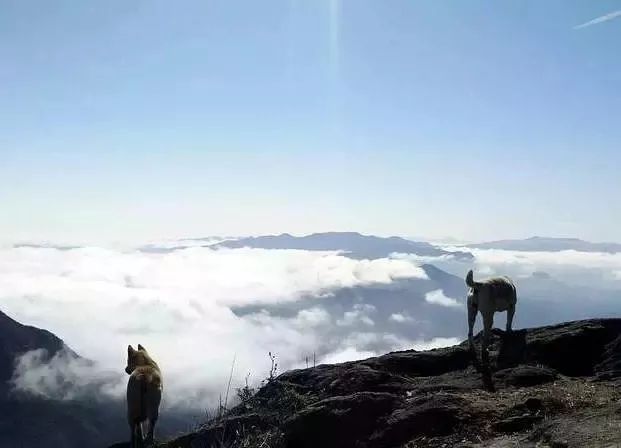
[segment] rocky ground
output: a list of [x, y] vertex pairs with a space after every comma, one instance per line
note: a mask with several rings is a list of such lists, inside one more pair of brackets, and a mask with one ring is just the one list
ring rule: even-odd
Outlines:
[[167, 448], [256, 447], [264, 448], [431, 447], [621, 447], [621, 319], [597, 319], [516, 331], [510, 334], [495, 329], [490, 353], [491, 365], [486, 369], [479, 366], [466, 344], [424, 352], [411, 351], [397, 352], [366, 360], [286, 372], [269, 382], [252, 397], [231, 410], [226, 416], [206, 423], [197, 431], [158, 445]]

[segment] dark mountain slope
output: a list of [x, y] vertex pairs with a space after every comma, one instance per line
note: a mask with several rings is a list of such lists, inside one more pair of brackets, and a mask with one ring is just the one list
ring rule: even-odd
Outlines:
[[74, 356], [78, 356], [64, 345], [63, 341], [48, 331], [20, 324], [0, 311], [0, 385], [4, 385], [11, 378], [13, 371], [15, 357], [29, 351], [37, 349], [46, 349], [50, 357], [64, 349]]
[[[66, 359], [77, 359], [86, 364], [91, 362], [81, 358], [74, 352], [59, 338], [48, 331], [18, 323], [0, 311], [0, 447], [41, 448], [41, 447], [62, 448], [104, 447], [116, 440], [125, 438], [128, 434], [125, 403], [123, 399], [114, 400], [109, 398], [97, 396], [95, 392], [84, 390], [78, 399], [68, 400], [54, 400], [24, 392], [13, 391], [10, 381], [13, 375], [15, 358], [32, 350], [45, 350], [47, 354], [41, 358], [44, 361], [61, 352]], [[161, 434], [174, 434], [189, 426], [190, 415], [186, 413], [179, 415], [169, 415], [161, 420], [159, 428]], [[68, 388], [72, 385], [65, 383]]]

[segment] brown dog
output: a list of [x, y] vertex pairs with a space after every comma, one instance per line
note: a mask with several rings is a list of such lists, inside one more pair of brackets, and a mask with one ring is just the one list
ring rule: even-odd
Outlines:
[[[132, 346], [128, 345], [128, 357], [126, 371], [130, 376], [127, 388], [128, 421], [131, 431], [131, 439], [130, 444], [131, 448], [143, 447], [144, 443], [153, 444], [154, 428], [158, 418], [163, 385], [161, 372], [156, 362], [152, 359], [144, 348], [139, 343], [138, 350], [134, 350]], [[146, 439], [143, 439], [143, 425], [148, 421], [148, 430]]]

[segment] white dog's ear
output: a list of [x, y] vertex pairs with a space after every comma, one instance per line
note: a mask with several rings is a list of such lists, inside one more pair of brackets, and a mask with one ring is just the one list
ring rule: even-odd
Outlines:
[[147, 350], [140, 344], [138, 344], [138, 350], [145, 351]]
[[466, 276], [465, 281], [468, 286], [474, 289], [475, 283], [473, 279], [473, 271], [471, 270], [469, 270]]

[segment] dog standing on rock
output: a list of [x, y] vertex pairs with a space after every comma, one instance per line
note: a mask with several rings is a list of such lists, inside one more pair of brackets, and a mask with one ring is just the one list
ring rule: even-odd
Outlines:
[[[157, 364], [149, 355], [144, 347], [139, 344], [137, 351], [129, 344], [128, 349], [128, 355], [126, 373], [130, 375], [127, 388], [128, 422], [130, 426], [131, 435], [130, 448], [143, 448], [145, 441], [147, 445], [153, 444], [154, 428], [158, 418], [163, 386], [161, 373]], [[143, 439], [143, 426], [148, 423], [147, 437]]]
[[473, 271], [469, 270], [465, 280], [469, 290], [467, 299], [468, 319], [469, 330], [468, 333], [468, 338], [470, 349], [474, 350], [473, 335], [473, 329], [475, 322], [477, 313], [480, 312], [482, 316], [484, 330], [482, 348], [482, 356], [485, 360], [487, 356], [487, 350], [493, 324], [494, 312], [500, 312], [507, 311], [507, 317], [506, 328], [507, 332], [512, 332], [512, 323], [515, 311], [517, 301], [516, 288], [512, 281], [507, 277], [496, 277], [487, 279], [483, 281], [474, 281], [473, 276]]

